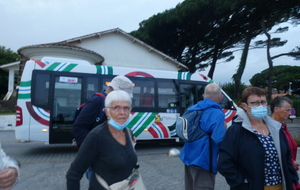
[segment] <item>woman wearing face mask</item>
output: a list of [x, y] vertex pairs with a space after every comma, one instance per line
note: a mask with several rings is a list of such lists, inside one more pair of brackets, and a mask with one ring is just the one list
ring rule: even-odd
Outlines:
[[230, 186], [230, 190], [293, 190], [293, 183], [298, 183], [298, 176], [291, 162], [291, 155], [286, 138], [281, 128], [280, 124], [267, 115], [268, 110], [267, 107], [266, 93], [262, 89], [255, 87], [249, 87], [244, 90], [241, 97], [242, 102], [241, 106], [243, 110], [239, 111], [237, 117], [234, 121], [231, 127], [228, 128], [220, 148], [218, 167], [219, 172], [225, 177], [227, 182]]
[[96, 178], [96, 174], [103, 178], [105, 182], [109, 185], [119, 182], [127, 178], [137, 166], [137, 156], [133, 147], [131, 135], [126, 128], [129, 122], [129, 117], [131, 109], [131, 98], [127, 92], [121, 90], [113, 91], [108, 94], [105, 100], [105, 106], [104, 111], [108, 119], [106, 122], [98, 126], [91, 131], [85, 139], [79, 150], [77, 155], [66, 175], [67, 181], [67, 190], [80, 190], [80, 180], [88, 167], [92, 167], [93, 173], [89, 183], [89, 190], [103, 190], [107, 189], [100, 184]]

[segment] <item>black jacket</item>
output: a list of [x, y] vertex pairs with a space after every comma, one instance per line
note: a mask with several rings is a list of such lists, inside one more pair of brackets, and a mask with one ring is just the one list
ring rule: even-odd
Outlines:
[[76, 141], [78, 148], [81, 145], [84, 139], [90, 131], [98, 125], [102, 123], [108, 119], [104, 113], [100, 121], [96, 122], [96, 118], [98, 117], [100, 111], [102, 111], [101, 108], [103, 109], [104, 107], [104, 102], [105, 98], [102, 96], [97, 95], [93, 95], [91, 99], [87, 101], [79, 114], [76, 119], [73, 125], [72, 126], [72, 133]]
[[107, 122], [102, 124], [95, 127], [87, 136], [84, 140], [78, 152], [76, 157], [72, 163], [66, 175], [67, 183], [67, 190], [80, 190], [80, 182], [86, 170], [91, 166], [93, 173], [89, 183], [89, 190], [105, 190], [96, 179], [95, 174], [96, 173], [100, 176], [110, 185], [117, 182], [121, 181], [127, 178], [131, 173], [133, 169], [137, 163], [137, 156], [133, 147], [132, 144], [131, 136], [126, 129], [122, 129], [125, 133], [126, 137], [126, 144], [122, 145], [114, 139], [108, 128]]
[[[227, 131], [223, 141], [221, 144], [218, 163], [218, 171], [225, 177], [227, 182], [230, 186], [230, 190], [264, 190], [264, 184], [265, 174], [264, 170], [265, 150], [257, 136], [252, 132], [247, 129], [247, 127], [242, 126], [242, 122], [234, 123]], [[291, 155], [286, 138], [281, 128], [277, 128], [268, 126], [271, 134], [273, 138], [278, 140], [274, 140], [274, 144], [279, 143], [280, 149], [279, 151], [277, 147], [277, 152], [281, 152], [280, 156], [281, 158], [281, 169], [283, 174], [282, 178], [283, 190], [293, 190], [292, 183], [298, 183], [298, 175], [291, 162]]]

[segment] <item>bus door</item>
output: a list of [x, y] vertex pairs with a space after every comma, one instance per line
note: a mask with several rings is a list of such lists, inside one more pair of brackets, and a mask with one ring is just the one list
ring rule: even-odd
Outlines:
[[76, 109], [81, 103], [82, 89], [82, 78], [70, 76], [54, 76], [53, 100], [53, 108], [51, 112], [50, 118], [49, 137], [49, 144], [62, 143], [71, 143], [73, 138], [71, 132], [71, 128], [74, 121], [74, 117]]
[[188, 83], [184, 83], [184, 82], [180, 84], [180, 93], [181, 111], [182, 111], [181, 115], [191, 106], [197, 103], [198, 101], [203, 100], [204, 89], [207, 84], [208, 83], [192, 82], [191, 81]]

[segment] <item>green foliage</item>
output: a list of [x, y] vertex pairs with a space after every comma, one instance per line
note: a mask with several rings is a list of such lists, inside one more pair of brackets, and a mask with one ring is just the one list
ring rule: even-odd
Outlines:
[[[234, 99], [235, 89], [235, 83], [233, 82], [229, 83], [220, 84], [220, 88], [221, 87], [223, 91], [225, 91], [227, 95], [233, 99]], [[241, 83], [241, 87], [239, 93], [241, 94], [242, 92], [247, 86], [243, 83], [242, 85]], [[240, 100], [234, 100], [236, 103]]]
[[[190, 72], [194, 72], [198, 69], [202, 69], [211, 66], [207, 76], [213, 79], [213, 76], [217, 61], [231, 61], [234, 57], [231, 51], [233, 47], [238, 47], [240, 44], [245, 43], [241, 60], [237, 73], [232, 77], [237, 85], [237, 91], [239, 91], [240, 81], [245, 68], [248, 53], [251, 40], [261, 34], [269, 32], [275, 25], [291, 20], [295, 24], [299, 24], [299, 18], [300, 0], [217, 0], [213, 1], [203, 0], [185, 0], [174, 8], [155, 15], [146, 20], [142, 21], [138, 30], [131, 32], [132, 35], [138, 38], [183, 63], [188, 67]], [[282, 46], [288, 41], [281, 41], [279, 38], [275, 38], [270, 41], [260, 41], [256, 44], [260, 47], [266, 47], [266, 42], [268, 42], [269, 47], [277, 47]], [[287, 31], [287, 27], [283, 28], [279, 28], [276, 32], [282, 32]], [[286, 56], [295, 56], [295, 59], [299, 59], [299, 56], [292, 54]]]
[[[16, 61], [20, 60], [20, 56], [16, 53], [11, 50], [12, 49], [7, 49], [3, 46], [0, 46], [0, 65], [11, 63]], [[8, 72], [4, 71], [5, 70], [0, 69], [0, 95], [1, 99], [4, 97], [7, 92], [8, 86]]]
[[[292, 83], [291, 85], [292, 93], [296, 93], [300, 88], [300, 80], [299, 82], [300, 76], [300, 66], [295, 66], [281, 65], [279, 66], [274, 66], [273, 68], [273, 72], [274, 74], [271, 82], [272, 84], [272, 88], [276, 88], [278, 90], [278, 94], [280, 90], [286, 92], [288, 91], [290, 82]], [[267, 87], [269, 82], [268, 78], [269, 74], [269, 69], [266, 69], [261, 72], [254, 75], [250, 80], [251, 85], [263, 88]]]
[[300, 135], [296, 135], [294, 138], [294, 139], [299, 147], [300, 145]]
[[0, 46], [0, 65], [1, 65], [13, 62], [20, 60], [20, 56], [16, 53], [14, 52], [10, 49], [8, 48], [7, 50], [4, 46]]
[[293, 99], [293, 108], [294, 108], [296, 112], [296, 116], [299, 117], [300, 115], [300, 99]]

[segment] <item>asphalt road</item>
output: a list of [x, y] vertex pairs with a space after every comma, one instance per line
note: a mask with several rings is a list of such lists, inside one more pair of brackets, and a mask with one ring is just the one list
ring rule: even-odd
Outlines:
[[[0, 139], [2, 147], [7, 154], [8, 155], [17, 159], [21, 162], [20, 177], [16, 185], [12, 190], [66, 190], [66, 185], [65, 174], [76, 155], [76, 149], [69, 145], [44, 145], [43, 143], [37, 142], [20, 143], [15, 140], [14, 131], [0, 131]], [[167, 153], [169, 149], [174, 147], [180, 150], [182, 146], [181, 144], [156, 144], [138, 145], [136, 149], [140, 165], [140, 170], [145, 184], [148, 190], [184, 190], [184, 172], [183, 165], [179, 158], [175, 157], [168, 157]], [[229, 190], [229, 187], [223, 177], [219, 173], [216, 178], [215, 190]], [[300, 127], [299, 123], [295, 123], [288, 125], [295, 135], [300, 134]], [[84, 176], [81, 181], [81, 189], [87, 189], [88, 185], [87, 180]], [[300, 151], [298, 150], [297, 162], [300, 163]]]
[[[10, 156], [16, 158], [21, 162], [20, 177], [17, 184], [13, 189], [16, 190], [66, 190], [66, 185], [65, 174], [76, 155], [76, 149], [69, 145], [44, 145], [43, 143], [37, 142], [20, 143], [15, 140], [13, 131], [0, 131], [0, 138], [3, 150]], [[182, 162], [176, 157], [168, 157], [167, 154], [169, 149], [174, 147], [180, 149], [181, 149], [182, 145], [168, 144], [137, 145], [136, 149], [140, 165], [140, 170], [145, 184], [148, 190], [184, 190], [184, 175]], [[217, 174], [216, 189], [225, 190], [229, 189], [223, 177]], [[83, 176], [81, 183], [82, 189], [87, 189], [88, 184], [87, 179]]]

